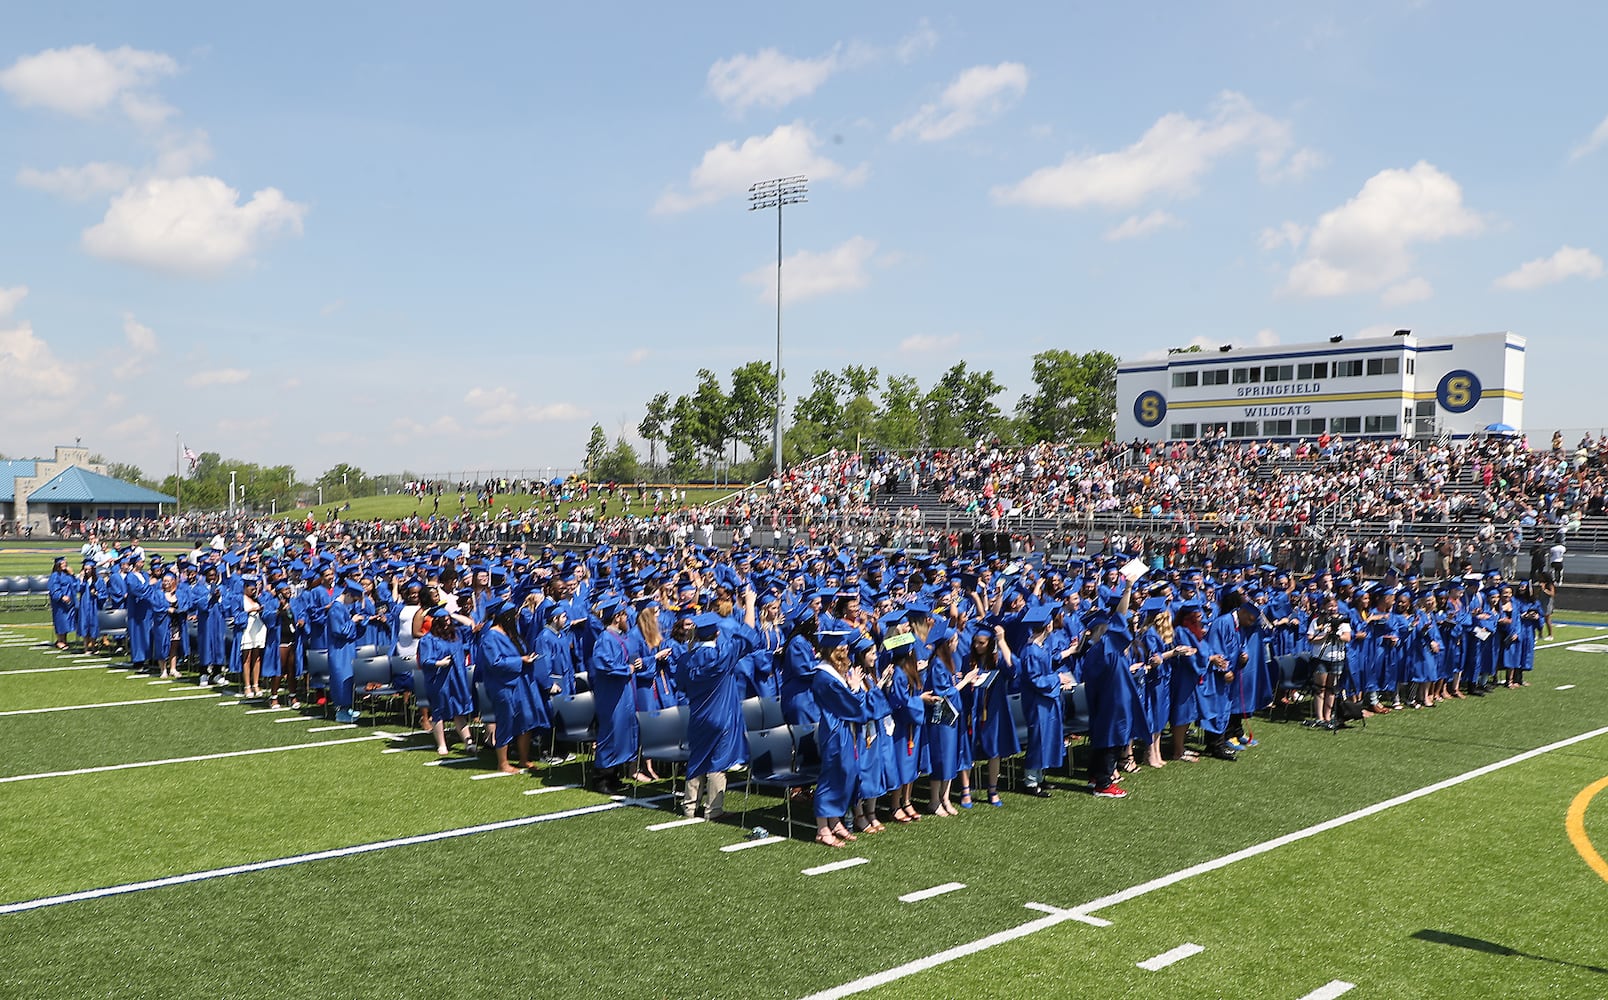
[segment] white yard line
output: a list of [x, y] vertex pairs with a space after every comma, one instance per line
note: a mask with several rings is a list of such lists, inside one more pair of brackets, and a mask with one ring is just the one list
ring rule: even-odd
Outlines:
[[1355, 984], [1339, 980], [1334, 980], [1323, 986], [1305, 995], [1299, 1000], [1334, 1000], [1354, 988]]
[[732, 853], [747, 850], [753, 848], [784, 842], [787, 838], [779, 836], [771, 836], [758, 839], [745, 841], [734, 844], [723, 846], [718, 850], [725, 853]]
[[1575, 688], [1575, 685], [1571, 684], [1566, 684], [1555, 687], [1555, 689], [1560, 691], [1569, 690]]
[[306, 732], [313, 733], [352, 729], [358, 728], [355, 723], [347, 723], [345, 724], [339, 724], [309, 728]]
[[1539, 747], [1344, 815], [1098, 899], [1071, 909], [1050, 912], [1046, 916], [808, 996], [803, 1000], [833, 1000], [854, 995], [1055, 926], [1069, 920], [1079, 920], [1099, 911], [1189, 879], [1365, 818], [1394, 807], [1554, 751], [1607, 734], [1608, 726]]
[[949, 882], [937, 886], [905, 894], [898, 897], [899, 901], [905, 903], [913, 903], [966, 888], [965, 883]]
[[276, 713], [294, 710], [286, 706], [265, 708], [248, 710], [242, 714], [249, 715]]
[[99, 664], [76, 665], [30, 668], [20, 668], [0, 671], [0, 675], [10, 675], [87, 670], [92, 669], [99, 669]]
[[520, 770], [509, 772], [498, 770], [470, 776], [470, 780], [482, 780], [509, 777], [527, 772]]
[[1135, 964], [1138, 968], [1154, 972], [1162, 969], [1184, 959], [1200, 953], [1205, 950], [1202, 946], [1192, 943], [1185, 943], [1144, 961]]
[[0, 711], [0, 717], [21, 715], [40, 714], [87, 709], [153, 704], [160, 703], [164, 704], [216, 697], [215, 693], [177, 697], [170, 696], [105, 703], [100, 703], [42, 708]]
[[862, 857], [856, 857], [821, 865], [801, 870], [801, 874], [807, 876], [816, 876], [857, 866], [870, 863], [870, 859]]
[[0, 905], [0, 916], [58, 905], [100, 898], [331, 859], [375, 852], [392, 848], [428, 843], [577, 817], [620, 808], [618, 803], [603, 803], [574, 809], [340, 848], [220, 868]]
[[650, 825], [645, 828], [647, 831], [654, 832], [693, 825], [704, 823], [707, 820], [697, 817], [691, 817]]
[[39, 779], [103, 773], [185, 763], [268, 754], [319, 747], [344, 745], [371, 741], [380, 737], [373, 735], [353, 738], [331, 740], [262, 748], [197, 755], [183, 757], [100, 766], [69, 770], [46, 772], [0, 777], [0, 783], [7, 783]]
[[569, 790], [577, 789], [581, 787], [580, 785], [570, 784], [564, 785], [546, 786], [530, 789], [523, 792], [526, 795], [537, 795]]

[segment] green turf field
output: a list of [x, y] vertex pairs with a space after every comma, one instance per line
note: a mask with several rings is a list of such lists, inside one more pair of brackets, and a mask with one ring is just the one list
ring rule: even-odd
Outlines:
[[[746, 833], [736, 822], [647, 829], [676, 818], [651, 785], [638, 806], [575, 788], [579, 765], [492, 779], [489, 758], [436, 760], [394, 716], [336, 729], [315, 710], [268, 712], [230, 696], [119, 672], [116, 659], [86, 659], [38, 647], [49, 631], [36, 613], [0, 620], [0, 997], [632, 996], [799, 997], [863, 985], [872, 996], [1305, 997], [1335, 981], [1356, 984], [1349, 997], [1598, 997], [1608, 994], [1608, 939], [1600, 931], [1608, 885], [1573, 847], [1564, 815], [1580, 791], [1608, 774], [1608, 735], [1594, 736], [1262, 851], [1267, 843], [1608, 724], [1608, 653], [1544, 648], [1530, 688], [1370, 720], [1366, 729], [1331, 734], [1264, 722], [1255, 727], [1263, 744], [1234, 763], [1175, 764], [1129, 776], [1127, 801], [1094, 801], [1069, 779], [1045, 802], [1007, 793], [1005, 805], [900, 827], [834, 851], [795, 839], [727, 853]], [[1608, 794], [1585, 811], [1584, 835], [1608, 850]], [[780, 802], [755, 796], [748, 824], [782, 832]], [[1574, 626], [1559, 636], [1608, 649], [1608, 630]], [[66, 895], [176, 877], [176, 883], [73, 900]], [[1202, 949], [1153, 972], [1138, 965], [1187, 944]], [[964, 887], [905, 903], [899, 897], [953, 883]], [[805, 869], [858, 858], [865, 862], [808, 876]], [[1213, 869], [1207, 863], [1250, 848], [1245, 858]]]
[[[349, 520], [392, 519], [413, 516], [428, 517], [434, 510], [442, 516], [455, 517], [463, 510], [477, 517], [482, 510], [473, 493], [466, 495], [464, 508], [460, 508], [458, 492], [453, 491], [441, 495], [438, 511], [433, 505], [433, 498], [418, 499], [408, 495], [384, 495], [364, 497], [287, 512], [281, 511], [278, 516], [301, 521], [311, 512], [316, 519], [323, 518], [331, 508], [339, 510], [341, 517]], [[493, 514], [504, 509], [520, 512], [530, 509], [534, 502], [545, 513], [550, 500], [524, 493], [498, 494], [491, 510]], [[686, 506], [696, 506], [730, 494], [740, 487], [720, 488], [688, 486]], [[558, 505], [559, 513], [564, 514], [585, 509], [598, 510], [602, 497], [594, 490], [587, 501], [573, 500]], [[632, 514], [638, 516], [652, 515], [653, 511], [651, 498], [645, 508], [633, 495]], [[622, 509], [619, 497], [607, 497], [609, 516], [618, 515]], [[351, 509], [340, 510], [347, 503]]]

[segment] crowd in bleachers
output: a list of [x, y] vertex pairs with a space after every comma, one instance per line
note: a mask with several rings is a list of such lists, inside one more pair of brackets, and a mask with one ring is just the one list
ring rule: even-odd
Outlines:
[[1087, 741], [1082, 766], [1094, 795], [1121, 799], [1126, 776], [1169, 760], [1230, 759], [1258, 745], [1249, 720], [1306, 694], [1307, 724], [1340, 728], [1348, 703], [1367, 713], [1435, 705], [1526, 681], [1538, 634], [1549, 626], [1551, 579], [1515, 583], [1466, 565], [1434, 582], [1396, 573], [1365, 583], [1356, 572], [1302, 576], [1269, 564], [1142, 571], [1142, 560], [1112, 558], [1070, 563], [970, 550], [950, 556], [801, 545], [779, 551], [688, 543], [667, 549], [458, 544], [420, 549], [382, 543], [236, 545], [221, 538], [167, 563], [132, 544], [89, 548], [77, 573], [58, 560], [49, 589], [57, 642], [100, 646], [105, 613], [116, 613], [134, 665], [279, 706], [324, 699], [346, 723], [377, 693], [426, 705], [437, 753], [482, 752], [471, 727], [478, 718], [497, 767], [511, 772], [559, 763], [564, 739], [586, 748], [603, 791], [684, 770], [686, 815], [722, 816], [726, 771], [748, 764], [750, 784], [813, 789], [817, 840], [834, 847], [886, 825], [1002, 804], [1001, 763], [1020, 756], [1026, 793], [1051, 795], [1050, 773], [1069, 769], [1068, 739]]

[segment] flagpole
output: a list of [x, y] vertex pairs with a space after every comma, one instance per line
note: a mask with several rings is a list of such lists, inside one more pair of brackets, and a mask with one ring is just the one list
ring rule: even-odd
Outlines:
[[180, 433], [175, 432], [175, 445], [176, 449], [175, 456], [175, 517], [180, 513], [181, 484], [182, 476], [180, 469], [180, 464], [182, 459]]

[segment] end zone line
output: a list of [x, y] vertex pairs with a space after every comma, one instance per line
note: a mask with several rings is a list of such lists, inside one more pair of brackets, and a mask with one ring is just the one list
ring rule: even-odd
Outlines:
[[848, 983], [806, 996], [803, 1000], [839, 1000], [1038, 932], [1070, 920], [1079, 920], [1095, 912], [1298, 841], [1547, 753], [1607, 734], [1608, 727], [1602, 727], [1519, 754], [1318, 824], [1179, 871], [1069, 909], [1050, 912], [1045, 916], [895, 967], [865, 976]]
[[183, 702], [197, 699], [218, 697], [218, 693], [211, 693], [178, 697], [167, 696], [158, 698], [140, 699], [106, 703], [101, 703], [41, 708], [0, 711], [0, 717], [33, 714], [42, 714], [75, 710], [153, 704], [163, 704]]
[[410, 846], [564, 819], [621, 808], [619, 803], [610, 802], [567, 810], [376, 842], [189, 873], [0, 905], [0, 916], [58, 905], [107, 897], [324, 860], [369, 853], [397, 847]]
[[196, 755], [183, 757], [90, 767], [77, 769], [0, 777], [0, 784], [37, 779], [100, 773], [192, 762], [267, 754], [317, 747], [351, 744], [385, 738], [379, 734], [353, 738], [316, 741], [298, 744]]

